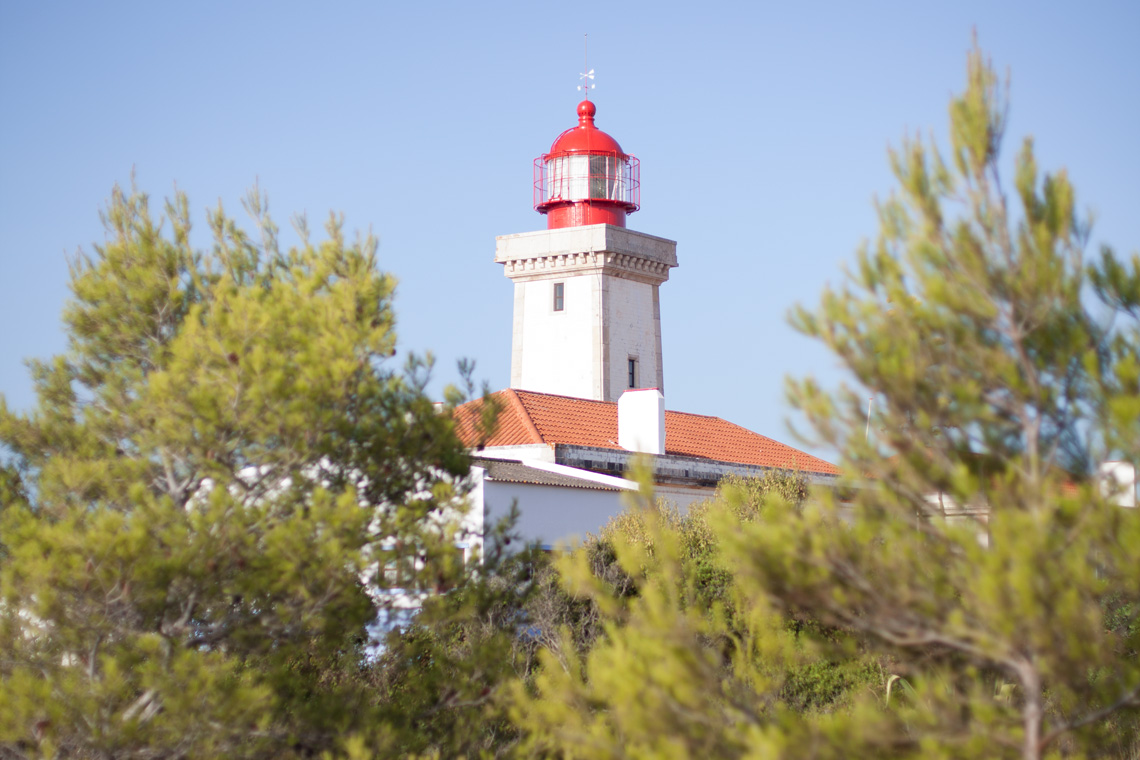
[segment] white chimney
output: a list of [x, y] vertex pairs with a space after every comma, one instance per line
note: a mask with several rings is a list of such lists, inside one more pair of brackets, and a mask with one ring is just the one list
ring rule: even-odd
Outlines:
[[1101, 484], [1102, 494], [1112, 497], [1112, 501], [1119, 506], [1135, 508], [1137, 504], [1136, 477], [1136, 469], [1134, 465], [1128, 462], [1110, 461], [1101, 464], [1099, 470], [1101, 477]]
[[653, 388], [624, 391], [618, 402], [618, 444], [626, 450], [660, 455], [665, 453], [665, 421], [664, 398], [658, 389]]

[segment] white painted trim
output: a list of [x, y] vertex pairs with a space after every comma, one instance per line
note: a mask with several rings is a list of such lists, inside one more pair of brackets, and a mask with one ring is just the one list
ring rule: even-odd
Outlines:
[[521, 461], [529, 465], [536, 461], [554, 462], [554, 448], [549, 444], [541, 443], [539, 444], [523, 444], [511, 446], [495, 446], [469, 451], [472, 456], [493, 459]]

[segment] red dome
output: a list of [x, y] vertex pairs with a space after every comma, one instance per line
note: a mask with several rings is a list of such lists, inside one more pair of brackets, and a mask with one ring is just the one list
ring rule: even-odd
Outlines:
[[625, 155], [617, 141], [594, 125], [594, 117], [596, 113], [596, 106], [590, 100], [584, 100], [576, 107], [579, 118], [579, 124], [561, 133], [551, 146], [549, 154], [566, 153], [614, 153], [624, 157]]

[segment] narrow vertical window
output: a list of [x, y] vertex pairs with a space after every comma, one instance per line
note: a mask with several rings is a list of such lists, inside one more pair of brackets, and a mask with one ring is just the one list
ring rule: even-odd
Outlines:
[[633, 358], [628, 358], [628, 388], [632, 389], [637, 387], [637, 359]]
[[564, 283], [554, 283], [553, 308], [554, 311], [562, 311], [564, 308]]

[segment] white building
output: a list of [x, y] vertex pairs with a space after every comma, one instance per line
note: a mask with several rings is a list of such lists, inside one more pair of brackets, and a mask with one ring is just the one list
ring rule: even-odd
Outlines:
[[[534, 206], [547, 217], [547, 229], [497, 237], [495, 259], [514, 284], [511, 387], [494, 395], [502, 409], [496, 432], [482, 440], [477, 425], [479, 401], [457, 410], [460, 435], [477, 456], [473, 472], [476, 525], [481, 526], [517, 503], [521, 512], [520, 532], [549, 546], [596, 531], [624, 506], [622, 495], [637, 486], [625, 477], [637, 453], [651, 457], [657, 494], [682, 509], [711, 495], [719, 480], [727, 474], [760, 475], [773, 468], [801, 471], [816, 485], [835, 484], [840, 471], [833, 464], [716, 417], [665, 410], [660, 289], [677, 263], [676, 242], [626, 229], [627, 216], [640, 208], [640, 162], [594, 124], [596, 107], [588, 99], [577, 105], [578, 124], [559, 135], [548, 152], [535, 160]], [[1102, 470], [1105, 486], [1122, 506], [1136, 505], [1136, 472], [1130, 464], [1110, 463]], [[988, 522], [987, 504], [955, 505], [942, 493], [928, 498], [932, 512], [952, 521]]]
[[594, 532], [623, 508], [621, 495], [637, 486], [624, 478], [636, 453], [651, 456], [658, 494], [681, 508], [710, 496], [719, 480], [727, 474], [758, 475], [773, 468], [800, 470], [818, 485], [835, 482], [839, 470], [831, 463], [715, 417], [665, 410], [660, 288], [677, 262], [675, 242], [625, 228], [627, 216], [640, 208], [640, 162], [594, 124], [595, 106], [587, 99], [577, 106], [578, 124], [559, 135], [549, 152], [535, 160], [534, 204], [547, 218], [547, 229], [497, 237], [495, 259], [514, 284], [511, 388], [495, 394], [502, 408], [497, 431], [487, 440], [480, 440], [476, 424], [479, 401], [459, 408], [460, 433], [477, 456], [474, 472], [476, 510], [485, 520], [504, 513], [514, 501], [521, 508], [521, 534], [549, 545]]

